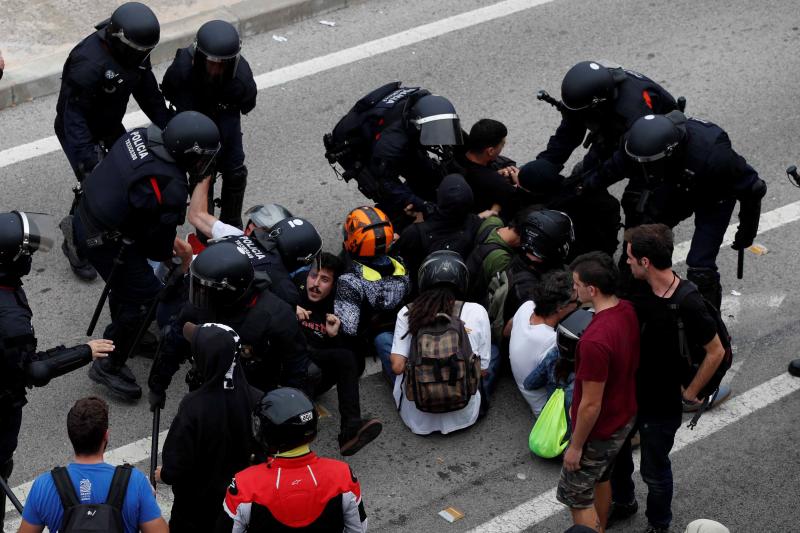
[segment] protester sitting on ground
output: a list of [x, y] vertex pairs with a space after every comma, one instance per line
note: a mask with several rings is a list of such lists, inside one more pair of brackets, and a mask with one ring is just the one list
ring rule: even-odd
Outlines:
[[170, 531], [192, 533], [211, 532], [220, 512], [219, 502], [223, 499], [227, 485], [234, 474], [250, 465], [251, 455], [256, 451], [250, 430], [252, 409], [264, 393], [249, 385], [239, 364], [241, 345], [239, 335], [226, 325], [209, 323], [198, 326], [189, 322], [184, 327], [184, 337], [190, 342], [193, 363], [191, 371], [200, 387], [183, 397], [165, 440], [162, 455], [162, 465], [157, 472], [157, 479], [172, 487], [174, 500], [169, 523]]
[[317, 397], [336, 385], [340, 418], [340, 433], [338, 438], [341, 454], [346, 456], [353, 455], [379, 435], [382, 429], [382, 423], [376, 419], [361, 419], [359, 378], [364, 369], [364, 359], [345, 347], [339, 334], [341, 321], [334, 313], [334, 296], [336, 284], [343, 270], [343, 261], [332, 254], [323, 252], [307, 272], [301, 271], [294, 276], [301, 294], [301, 301], [296, 310], [298, 320], [309, 346], [309, 358], [321, 369], [322, 377], [314, 392]]
[[583, 333], [577, 345], [573, 402], [571, 409], [572, 433], [569, 445], [564, 454], [563, 465], [556, 495], [558, 500], [569, 507], [575, 524], [587, 525], [603, 532], [611, 500], [609, 477], [613, 462], [634, 424], [637, 407], [635, 377], [639, 361], [639, 324], [632, 304], [615, 296], [619, 281], [619, 271], [612, 258], [601, 252], [592, 252], [577, 257], [570, 265], [579, 301], [592, 304], [596, 315]]
[[[127, 483], [116, 487], [123, 498], [116, 512], [120, 514], [125, 533], [165, 533], [169, 531], [156, 501], [153, 489], [144, 474], [129, 466], [116, 467], [103, 461], [109, 438], [108, 407], [105, 401], [97, 397], [88, 397], [77, 401], [67, 414], [67, 432], [75, 454], [74, 461], [63, 469], [57, 468], [41, 475], [35, 480], [26, 500], [19, 533], [40, 533], [46, 527], [51, 531], [62, 531], [70, 524], [80, 521], [86, 509], [72, 507], [66, 513], [62, 501], [73, 501], [75, 505], [93, 504], [94, 513], [104, 513], [105, 509], [96, 505], [106, 503], [114, 484], [112, 480], [118, 476], [128, 476]], [[63, 495], [59, 495], [59, 489], [54, 476], [63, 483]]]
[[[416, 434], [425, 435], [438, 431], [445, 434], [471, 426], [478, 419], [481, 405], [480, 374], [488, 368], [491, 348], [488, 317], [485, 308], [475, 303], [462, 301], [468, 283], [466, 266], [458, 255], [451, 251], [437, 251], [426, 258], [419, 270], [420, 295], [410, 304], [403, 307], [398, 314], [391, 351], [391, 368], [395, 375], [393, 395], [403, 422]], [[448, 329], [445, 334], [441, 328], [448, 326], [448, 321], [442, 319], [442, 314], [455, 319], [449, 324], [457, 330]], [[421, 371], [427, 379], [424, 384], [417, 383], [416, 378]], [[454, 369], [458, 370], [459, 379], [449, 379]], [[419, 337], [429, 331], [433, 333], [421, 341]], [[478, 365], [474, 358], [481, 358]]]
[[509, 352], [512, 374], [519, 390], [537, 418], [549, 398], [548, 390], [542, 386], [533, 390], [525, 389], [524, 381], [542, 362], [549, 351], [557, 349], [555, 328], [560, 320], [573, 311], [578, 306], [571, 272], [564, 268], [547, 272], [532, 292], [533, 299], [523, 303], [513, 318], [509, 347]]
[[421, 222], [412, 224], [405, 228], [392, 248], [392, 252], [402, 259], [412, 278], [412, 286], [416, 288], [416, 272], [424, 259], [431, 253], [438, 250], [452, 250], [466, 258], [474, 248], [477, 233], [482, 221], [480, 217], [472, 212], [473, 192], [460, 174], [451, 174], [444, 177], [437, 190], [437, 204], [435, 210]]
[[456, 156], [456, 162], [463, 170], [463, 174], [467, 182], [472, 189], [476, 199], [473, 209], [476, 214], [490, 209], [506, 222], [510, 221], [518, 210], [531, 203], [526, 192], [519, 188], [517, 178], [518, 170], [514, 161], [500, 155], [506, 143], [507, 129], [503, 123], [492, 119], [482, 119], [473, 124], [466, 142], [466, 151]]
[[410, 293], [410, 281], [405, 266], [397, 259], [388, 255], [394, 238], [393, 226], [384, 213], [376, 208], [364, 206], [352, 210], [345, 219], [343, 248], [348, 262], [345, 273], [338, 280], [334, 305], [334, 313], [341, 322], [341, 331], [348, 337], [347, 341], [360, 354], [364, 348], [370, 349], [374, 346], [387, 378], [393, 378], [389, 356], [391, 352], [392, 337], [397, 311]]

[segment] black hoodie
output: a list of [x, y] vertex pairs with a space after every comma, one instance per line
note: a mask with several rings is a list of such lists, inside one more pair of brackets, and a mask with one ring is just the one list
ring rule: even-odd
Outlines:
[[226, 326], [215, 324], [204, 324], [197, 328], [191, 341], [196, 370], [204, 377], [204, 385], [183, 397], [163, 446], [161, 480], [172, 487], [174, 499], [170, 522], [171, 532], [197, 532], [213, 531], [228, 486], [235, 473], [250, 466], [250, 457], [255, 448], [251, 434], [251, 415], [253, 407], [263, 394], [248, 384], [238, 363], [238, 335]]

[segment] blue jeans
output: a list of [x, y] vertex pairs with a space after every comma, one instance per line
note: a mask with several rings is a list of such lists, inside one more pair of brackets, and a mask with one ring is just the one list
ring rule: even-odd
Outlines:
[[487, 369], [487, 373], [482, 381], [481, 394], [488, 399], [489, 395], [495, 390], [495, 382], [499, 369], [501, 360], [500, 357], [500, 347], [492, 343], [491, 348], [490, 361]]
[[[675, 417], [665, 418], [650, 418], [642, 415], [633, 431], [638, 428], [640, 435], [641, 467], [641, 475], [648, 488], [646, 516], [652, 527], [668, 528], [672, 520], [671, 503], [673, 492], [673, 479], [669, 454], [673, 446], [675, 435], [681, 424], [681, 415]], [[632, 475], [634, 467], [632, 458], [630, 438], [628, 438], [619, 453], [616, 460], [611, 478], [612, 500], [621, 504], [630, 503], [635, 499], [634, 486]]]
[[395, 375], [392, 370], [390, 357], [393, 340], [393, 332], [381, 332], [374, 339], [374, 344], [377, 354], [380, 359], [384, 373], [390, 379], [390, 383], [394, 381]]

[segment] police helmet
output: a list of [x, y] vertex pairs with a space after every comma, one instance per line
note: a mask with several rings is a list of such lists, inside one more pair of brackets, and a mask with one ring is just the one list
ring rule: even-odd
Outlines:
[[255, 407], [252, 414], [252, 435], [268, 455], [289, 451], [309, 443], [317, 436], [318, 414], [312, 402], [304, 393], [297, 389], [288, 387], [283, 387], [271, 391], [265, 394]]
[[21, 277], [29, 273], [31, 265], [31, 255], [38, 250], [45, 252], [52, 247], [56, 233], [55, 226], [55, 221], [51, 215], [18, 211], [0, 213], [0, 276]]
[[168, 122], [162, 133], [162, 141], [164, 146], [175, 161], [184, 171], [197, 176], [205, 176], [209, 170], [221, 146], [219, 130], [214, 122], [206, 116], [196, 111], [185, 111], [179, 113]]
[[686, 135], [684, 124], [686, 119], [680, 111], [674, 111], [666, 115], [647, 115], [636, 120], [631, 127], [626, 136], [625, 145], [625, 152], [633, 160], [640, 163], [651, 163], [671, 156], [680, 145]]
[[196, 307], [200, 309], [215, 309], [219, 307], [228, 307], [237, 303], [248, 293], [254, 279], [254, 269], [248, 258], [244, 255], [234, 243], [224, 241], [210, 246], [203, 250], [192, 262], [190, 268], [190, 281], [189, 300]]
[[556, 328], [557, 336], [557, 343], [560, 357], [567, 360], [574, 360], [576, 348], [578, 341], [591, 321], [594, 313], [588, 309], [578, 308], [572, 312], [561, 320]]
[[594, 108], [615, 97], [615, 81], [611, 69], [595, 61], [582, 61], [570, 68], [563, 79], [561, 88], [562, 102], [569, 110], [576, 111]]
[[453, 105], [448, 99], [437, 95], [426, 95], [416, 100], [410, 110], [408, 117], [411, 123], [419, 130], [420, 142], [423, 146], [458, 146], [463, 144], [463, 135], [459, 118]]
[[270, 203], [268, 204], [259, 204], [251, 207], [245, 213], [248, 217], [248, 222], [245, 227], [251, 223], [257, 227], [269, 230], [278, 222], [282, 220], [293, 216], [289, 210], [278, 204]]
[[469, 281], [468, 270], [460, 254], [451, 250], [439, 250], [428, 255], [420, 266], [418, 273], [418, 281], [420, 293], [435, 286], [445, 285], [453, 288], [458, 296], [462, 296], [466, 293]]
[[127, 68], [137, 67], [143, 63], [158, 43], [160, 38], [160, 25], [156, 16], [148, 6], [138, 2], [128, 2], [118, 7], [113, 13], [106, 27], [106, 39], [116, 60]]
[[570, 247], [574, 241], [574, 233], [572, 221], [568, 215], [560, 211], [552, 210], [539, 210], [530, 212], [518, 229], [520, 236], [522, 253], [530, 253], [545, 262], [563, 262], [569, 254]]
[[202, 81], [208, 84], [217, 85], [235, 78], [240, 57], [241, 45], [241, 40], [238, 32], [234, 26], [228, 22], [221, 20], [214, 20], [204, 23], [197, 32], [194, 44], [194, 54], [193, 67]]
[[[292, 272], [303, 266], [310, 264], [322, 251], [323, 241], [318, 231], [308, 220], [297, 217], [290, 217], [279, 221], [271, 227], [265, 239], [274, 241], [281, 256], [282, 262], [288, 271]], [[264, 239], [265, 230], [256, 230], [253, 235], [260, 240]]]

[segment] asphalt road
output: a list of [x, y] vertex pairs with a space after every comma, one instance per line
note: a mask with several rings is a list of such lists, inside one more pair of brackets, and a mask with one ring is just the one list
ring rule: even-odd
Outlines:
[[[799, 200], [800, 194], [784, 179], [783, 169], [800, 155], [795, 133], [799, 121], [795, 92], [799, 19], [794, 1], [664, 2], [558, 0], [260, 91], [258, 108], [243, 122], [249, 169], [248, 203], [275, 201], [318, 224], [330, 251], [337, 251], [341, 222], [348, 210], [364, 201], [355, 188], [337, 180], [324, 159], [321, 138], [362, 94], [391, 79], [422, 85], [453, 100], [466, 128], [483, 116], [500, 119], [510, 130], [506, 153], [521, 162], [534, 158], [558, 123], [558, 114], [533, 96], [542, 87], [557, 95], [561, 77], [572, 64], [583, 59], [609, 59], [648, 75], [676, 94], [688, 97], [687, 113], [717, 122], [728, 131], [736, 149], [743, 154], [769, 184], [764, 213]], [[362, 408], [385, 421], [381, 438], [348, 461], [361, 479], [372, 531], [467, 531], [553, 488], [557, 481], [559, 464], [532, 459], [525, 444], [533, 420], [509, 377], [502, 380], [489, 416], [470, 429], [450, 436], [417, 437], [400, 423], [384, 380], [375, 374], [362, 379]], [[674, 531], [680, 531], [694, 518], [713, 517], [736, 531], [797, 531], [800, 395], [792, 393], [675, 453]], [[737, 395], [783, 373], [800, 340], [797, 325], [796, 256], [800, 240], [791, 222], [764, 233], [756, 240], [770, 250], [764, 257], [748, 254], [745, 280], [735, 281], [735, 252], [723, 248], [719, 262], [726, 294], [724, 306], [737, 349], [732, 385]], [[246, 39], [243, 50], [257, 75], [485, 6], [479, 0], [374, 1], [324, 16], [337, 24], [332, 28], [311, 20], [272, 33], [289, 39], [279, 43], [269, 34]], [[67, 462], [71, 453], [65, 429], [66, 410], [78, 397], [104, 393], [79, 370], [29, 394], [11, 485], [20, 485], [53, 466]], [[80, 342], [102, 284], [77, 282], [59, 251], [34, 256], [34, 272], [25, 283], [41, 348]], [[23, 209], [62, 214], [68, 208], [72, 178], [63, 154], [56, 152], [0, 168], [1, 210]], [[56, 98], [47, 98], [0, 112], [0, 151], [51, 135]], [[151, 418], [144, 401], [132, 406], [111, 399], [111, 448], [149, 437]], [[317, 450], [336, 457], [335, 437], [339, 420], [323, 418]], [[528, 524], [531, 531], [562, 531], [570, 522], [564, 510], [537, 524]], [[177, 377], [161, 420], [165, 428], [177, 406], [183, 382]], [[467, 516], [451, 525], [435, 513], [453, 504]], [[148, 360], [134, 359], [130, 365], [141, 381], [146, 379]], [[641, 531], [647, 523], [642, 513], [618, 531]], [[678, 242], [691, 238], [691, 224], [681, 224], [676, 233]], [[321, 402], [335, 414], [335, 394], [327, 394]], [[639, 502], [646, 498], [638, 477]]]

